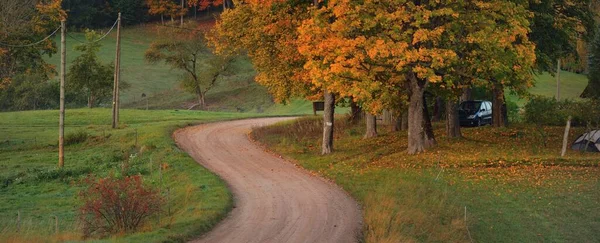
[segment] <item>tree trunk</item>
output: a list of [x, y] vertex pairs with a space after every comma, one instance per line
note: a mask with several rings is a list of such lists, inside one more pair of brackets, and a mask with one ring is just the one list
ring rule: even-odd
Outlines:
[[505, 105], [504, 102], [504, 91], [502, 86], [500, 85], [494, 85], [493, 90], [492, 111], [492, 115], [493, 119], [492, 122], [494, 127], [505, 127], [502, 109], [502, 106]]
[[361, 117], [362, 110], [360, 106], [355, 102], [354, 102], [351, 97], [350, 101], [351, 113], [349, 119], [349, 120], [352, 124], [356, 124], [360, 121]]
[[424, 92], [426, 87], [427, 81], [417, 79], [414, 73], [409, 73], [408, 78], [410, 86], [410, 95], [408, 111], [408, 146], [407, 150], [408, 154], [416, 154], [424, 151], [426, 147], [425, 146], [425, 138], [423, 126], [423, 102]]
[[458, 111], [458, 104], [457, 102], [452, 100], [453, 99], [449, 99], [446, 103], [446, 133], [448, 138], [455, 138], [462, 137], [459, 120]]
[[374, 138], [372, 137], [377, 137], [377, 133], [376, 116], [372, 114], [369, 112], [368, 111], [365, 115], [366, 132], [363, 138], [363, 139]]
[[403, 113], [397, 113], [396, 116], [393, 128], [392, 127], [392, 132], [397, 132], [401, 130], [402, 122], [402, 117]]
[[180, 3], [181, 3], [182, 13], [180, 17], [180, 26], [183, 27], [184, 21], [184, 16], [183, 12], [184, 6], [184, 0], [181, 0]]
[[463, 92], [461, 96], [459, 101], [462, 102], [467, 101], [472, 99], [472, 89], [470, 88], [463, 88]]
[[441, 120], [442, 114], [442, 110], [443, 112], [442, 106], [444, 105], [443, 100], [442, 98], [438, 96], [435, 100], [434, 107], [433, 116], [431, 121], [433, 122], [437, 122]]
[[407, 110], [403, 110], [397, 115], [395, 123], [392, 131], [396, 132], [401, 131], [406, 131], [408, 128], [408, 112]]
[[88, 98], [88, 108], [91, 108], [89, 109], [93, 108], [96, 101], [96, 98], [94, 94], [90, 94]]
[[230, 9], [234, 8], [234, 5], [232, 0], [224, 0], [223, 2], [223, 6], [224, 10], [226, 9]]
[[408, 110], [405, 109], [402, 113], [401, 116], [401, 124], [400, 129], [401, 131], [405, 131], [408, 130], [408, 113], [409, 115]]
[[437, 144], [432, 126], [431, 119], [430, 115], [429, 114], [427, 103], [425, 96], [423, 96], [423, 125], [425, 132], [425, 148], [429, 148], [432, 147]]
[[196, 93], [198, 102], [198, 106], [199, 104], [201, 110], [204, 110], [205, 108], [205, 99], [203, 94], [198, 87], [196, 90]]
[[324, 93], [324, 110], [323, 115], [324, 121], [323, 132], [322, 153], [323, 155], [333, 153], [333, 145], [334, 123], [334, 119], [335, 99], [335, 95], [325, 90]]

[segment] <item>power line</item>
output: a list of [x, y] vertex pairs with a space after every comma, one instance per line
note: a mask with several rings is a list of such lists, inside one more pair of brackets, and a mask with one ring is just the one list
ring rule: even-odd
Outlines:
[[10, 47], [20, 48], [23, 47], [28, 47], [36, 45], [44, 41], [45, 41], [51, 37], [60, 29], [61, 29], [61, 27], [60, 25], [57, 29], [52, 32], [52, 33], [41, 40], [34, 43], [21, 45], [15, 45], [3, 43], [0, 42], [0, 45]]
[[67, 33], [68, 36], [72, 39], [84, 44], [88, 44], [95, 43], [100, 41], [106, 37], [107, 37], [117, 24], [118, 20], [116, 20], [114, 24], [112, 26], [103, 36], [96, 40], [92, 41], [84, 41], [77, 39], [79, 38], [74, 37], [71, 35]]
[[71, 35], [69, 34], [71, 33], [67, 33], [67, 36], [74, 40], [83, 44], [86, 44], [87, 42], [80, 40], [77, 38]]

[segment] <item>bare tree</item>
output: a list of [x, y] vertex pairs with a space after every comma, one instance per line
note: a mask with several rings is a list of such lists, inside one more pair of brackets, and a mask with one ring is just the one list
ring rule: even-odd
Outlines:
[[195, 94], [198, 102], [196, 106], [200, 106], [203, 110], [206, 105], [206, 93], [214, 87], [219, 77], [225, 73], [232, 59], [214, 56], [206, 45], [203, 34], [199, 32], [186, 38], [182, 38], [171, 40], [163, 40], [151, 44], [150, 48], [146, 51], [145, 56], [146, 60], [153, 64], [163, 60], [174, 68], [184, 71], [182, 82], [182, 86], [188, 91]]

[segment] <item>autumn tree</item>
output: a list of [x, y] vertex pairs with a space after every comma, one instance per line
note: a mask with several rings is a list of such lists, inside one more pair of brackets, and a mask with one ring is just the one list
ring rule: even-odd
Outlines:
[[[212, 6], [213, 7], [221, 6], [221, 5], [225, 6], [226, 4], [224, 1], [225, 0], [188, 0], [188, 2], [187, 2], [189, 7], [196, 7], [197, 11], [202, 11], [207, 9]], [[232, 4], [230, 5], [233, 6], [233, 2], [230, 1], [230, 3], [226, 3], [228, 4]]]
[[[531, 61], [526, 51], [534, 49], [527, 39], [528, 24], [524, 8], [515, 4], [503, 1], [427, 2], [417, 1], [362, 1], [337, 0], [328, 2], [327, 6], [317, 11], [314, 18], [306, 20], [300, 29], [300, 52], [308, 58], [306, 66], [312, 77], [312, 81], [329, 89], [354, 97], [362, 102], [372, 113], [380, 110], [401, 89], [406, 87], [409, 96], [408, 119], [409, 123], [408, 154], [419, 153], [435, 143], [435, 139], [424, 131], [423, 95], [428, 86], [451, 87], [459, 76], [480, 76], [476, 80], [485, 80], [492, 77], [508, 83], [508, 78], [527, 76], [524, 72], [514, 72], [513, 67], [519, 70], [520, 63], [526, 70]], [[471, 52], [461, 58], [462, 52], [465, 47], [471, 48]], [[483, 50], [492, 52], [500, 56], [485, 55]], [[463, 24], [471, 24], [472, 28], [463, 29]]]
[[243, 53], [249, 56], [257, 72], [256, 81], [267, 88], [277, 102], [285, 102], [292, 97], [303, 97], [312, 100], [324, 98], [325, 102], [324, 123], [324, 134], [321, 153], [326, 154], [332, 152], [333, 142], [333, 115], [337, 93], [325, 91], [317, 84], [311, 82], [308, 72], [303, 67], [307, 61], [298, 51], [298, 26], [306, 19], [310, 17], [308, 7], [313, 5], [314, 1], [246, 1], [234, 8], [226, 10], [222, 13], [212, 34], [209, 38], [212, 44], [218, 53]]
[[146, 4], [148, 7], [148, 13], [151, 15], [160, 15], [161, 19], [161, 24], [165, 25], [164, 24], [164, 17], [165, 15], [171, 18], [172, 23], [176, 17], [180, 17], [186, 14], [187, 8], [180, 6], [182, 5], [177, 3], [172, 0], [146, 0]]
[[205, 108], [206, 102], [205, 98], [207, 93], [215, 86], [220, 77], [224, 75], [230, 65], [231, 59], [213, 56], [211, 51], [207, 46], [203, 31], [197, 30], [190, 34], [186, 33], [176, 32], [171, 33], [168, 39], [161, 40], [153, 42], [145, 54], [145, 59], [151, 63], [156, 63], [163, 61], [171, 66], [184, 72], [181, 82], [183, 88], [196, 95], [198, 105], [201, 109]]
[[[113, 85], [113, 72], [114, 68], [113, 64], [104, 64], [100, 62], [97, 56], [97, 53], [102, 45], [98, 41], [100, 34], [92, 30], [88, 30], [85, 35], [86, 37], [87, 43], [79, 44], [74, 49], [83, 53], [74, 59], [70, 68], [68, 75], [69, 84], [71, 92], [82, 92], [87, 98], [87, 104], [88, 108], [92, 108], [100, 102], [110, 97], [112, 93]], [[126, 87], [128, 85], [120, 85], [120, 88]]]
[[[0, 1], [0, 92], [2, 97], [14, 97], [16, 90], [26, 90], [33, 88], [37, 90], [41, 87], [48, 87], [47, 82], [56, 72], [53, 66], [45, 61], [44, 56], [56, 53], [56, 44], [53, 38], [44, 38], [57, 31], [60, 24], [60, 20], [65, 18], [66, 14], [61, 8], [61, 0], [45, 1], [26, 0], [22, 1]], [[24, 106], [18, 105], [11, 107], [15, 99], [10, 99], [8, 103], [3, 102], [2, 109], [11, 109]], [[27, 108], [35, 108], [39, 102], [33, 100]], [[12, 82], [16, 78], [20, 78], [20, 82]]]

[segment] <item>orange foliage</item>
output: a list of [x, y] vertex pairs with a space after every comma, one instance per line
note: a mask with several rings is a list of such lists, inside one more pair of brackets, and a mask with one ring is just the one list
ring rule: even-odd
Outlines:
[[179, 4], [171, 0], [146, 0], [146, 4], [148, 7], [148, 13], [152, 15], [166, 15], [172, 17], [176, 17], [184, 15], [187, 11], [187, 9], [186, 8], [182, 8]]
[[[527, 38], [530, 15], [523, 7], [513, 3], [502, 1], [481, 1], [475, 0], [459, 2], [434, 2], [418, 4], [411, 2], [367, 0], [360, 2], [348, 0], [333, 0], [327, 2], [326, 6], [315, 10], [313, 17], [304, 21], [299, 30], [299, 51], [308, 61], [305, 66], [310, 74], [312, 82], [319, 87], [325, 87], [346, 96], [352, 96], [370, 111], [375, 113], [388, 106], [399, 90], [403, 90], [407, 74], [414, 73], [417, 78], [444, 88], [454, 88], [457, 82], [466, 76], [482, 80], [497, 79], [509, 86], [528, 86], [532, 80], [528, 67], [532, 66], [535, 60], [534, 46]], [[465, 11], [465, 9], [475, 9], [478, 11]]]
[[211, 6], [219, 6], [223, 4], [223, 0], [188, 0], [188, 6], [190, 7], [194, 7], [194, 6], [198, 7], [198, 11], [201, 11], [206, 9]]

